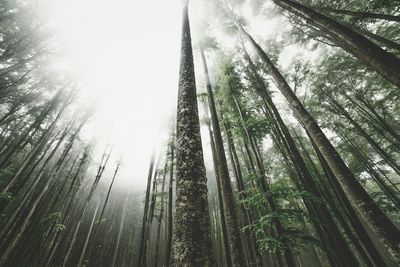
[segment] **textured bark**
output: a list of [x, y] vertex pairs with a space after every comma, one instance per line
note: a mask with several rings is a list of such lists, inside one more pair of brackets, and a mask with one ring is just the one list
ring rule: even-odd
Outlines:
[[351, 200], [353, 204], [365, 218], [371, 228], [395, 260], [400, 262], [400, 231], [387, 216], [378, 206], [368, 194], [358, 181], [320, 128], [316, 121], [308, 112], [294, 93], [279, 71], [271, 61], [267, 55], [248, 33], [241, 29], [248, 38], [262, 60], [266, 65], [276, 83], [278, 88], [287, 100], [291, 109], [298, 120], [309, 133], [312, 139], [315, 143], [343, 189]]
[[232, 266], [245, 266], [245, 257], [242, 248], [241, 242], [239, 221], [235, 204], [235, 201], [231, 184], [227, 162], [220, 128], [219, 121], [215, 104], [215, 101], [209, 76], [208, 69], [203, 49], [200, 50], [203, 66], [206, 82], [206, 87], [208, 96], [208, 100], [211, 117], [211, 121], [213, 130], [213, 138], [215, 146], [215, 151], [217, 162], [218, 178], [220, 182], [223, 200], [228, 237], [230, 248], [230, 253], [232, 264]]
[[381, 75], [387, 80], [398, 87], [400, 87], [400, 60], [394, 55], [386, 51], [363, 36], [355, 31], [331, 18], [324, 15], [313, 9], [293, 0], [273, 0], [274, 3], [282, 8], [295, 15], [304, 19], [307, 23], [319, 29], [327, 35], [337, 45], [360, 60], [366, 65]]
[[207, 181], [205, 170], [200, 132], [193, 59], [188, 12], [188, 1], [184, 1], [181, 49], [181, 56], [179, 76], [178, 106], [177, 111], [176, 168], [176, 211], [174, 219], [173, 240], [173, 266], [214, 266], [214, 258], [212, 254], [211, 243], [211, 229], [207, 193]]

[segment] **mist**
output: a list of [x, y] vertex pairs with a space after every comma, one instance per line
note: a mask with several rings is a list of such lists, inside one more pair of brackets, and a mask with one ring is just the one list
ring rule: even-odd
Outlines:
[[400, 72], [399, 5], [396, 1], [364, 1], [268, 0], [185, 0], [181, 1], [85, 0], [0, 0], [0, 266], [238, 266], [397, 266], [400, 262], [400, 153], [399, 76]]

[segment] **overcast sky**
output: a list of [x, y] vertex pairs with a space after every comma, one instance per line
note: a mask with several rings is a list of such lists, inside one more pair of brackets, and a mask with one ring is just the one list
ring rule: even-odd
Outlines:
[[171, 118], [175, 112], [177, 89], [180, 44], [181, 6], [180, 1], [167, 1], [163, 0], [147, 1], [119, 0], [110, 1], [98, 0], [40, 0], [46, 24], [50, 26], [56, 35], [62, 51], [61, 61], [51, 62], [58, 68], [72, 73], [75, 79], [83, 85], [83, 93], [89, 102], [96, 98], [97, 111], [86, 129], [85, 136], [95, 135], [98, 140], [102, 140], [98, 146], [98, 153], [104, 150], [105, 143], [114, 144], [112, 168], [116, 160], [123, 154], [123, 166], [119, 181], [123, 180], [130, 181], [129, 185], [142, 187], [145, 182], [150, 155], [153, 147], [158, 147], [161, 140], [166, 139]]

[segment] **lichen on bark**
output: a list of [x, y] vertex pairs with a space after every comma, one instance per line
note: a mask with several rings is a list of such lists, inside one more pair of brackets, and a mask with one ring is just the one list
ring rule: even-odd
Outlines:
[[194, 69], [188, 13], [188, 1], [184, 1], [181, 49], [181, 56], [179, 78], [178, 105], [177, 109], [176, 172], [176, 209], [174, 221], [173, 238], [173, 266], [215, 266], [211, 248], [210, 222], [207, 195], [207, 181], [204, 164], [199, 122]]

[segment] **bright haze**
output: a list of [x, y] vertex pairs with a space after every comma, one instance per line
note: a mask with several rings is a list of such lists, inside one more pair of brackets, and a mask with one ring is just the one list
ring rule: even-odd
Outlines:
[[77, 82], [81, 90], [81, 101], [87, 101], [88, 105], [95, 103], [96, 111], [85, 131], [84, 136], [95, 136], [97, 143], [95, 155], [95, 163], [99, 161], [102, 152], [107, 144], [113, 145], [113, 155], [109, 169], [114, 168], [116, 162], [122, 155], [123, 167], [119, 176], [120, 184], [128, 185], [135, 189], [142, 190], [152, 150], [167, 139], [175, 113], [178, 79], [181, 20], [181, 1], [148, 1], [118, 0], [111, 1], [96, 0], [38, 0], [43, 12], [44, 24], [49, 26], [54, 34], [60, 54], [53, 63], [54, 67], [69, 73]]

